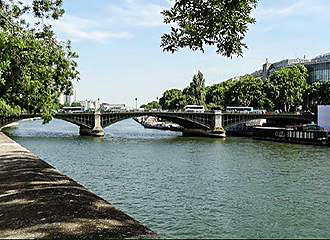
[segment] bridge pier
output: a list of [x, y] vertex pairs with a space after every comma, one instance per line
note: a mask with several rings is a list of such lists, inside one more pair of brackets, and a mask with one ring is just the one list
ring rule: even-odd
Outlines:
[[207, 120], [211, 123], [210, 125], [210, 129], [206, 130], [207, 129], [193, 129], [185, 128], [183, 131], [183, 135], [186, 136], [202, 136], [211, 137], [222, 138], [226, 137], [226, 132], [223, 127], [222, 122], [222, 112], [218, 111], [220, 112], [215, 112], [212, 114], [207, 116], [208, 118]]
[[101, 124], [101, 117], [102, 115], [100, 109], [99, 100], [98, 100], [95, 107], [96, 107], [96, 110], [94, 114], [94, 127], [93, 129], [80, 126], [80, 135], [85, 136], [103, 137], [105, 135], [104, 130]]
[[215, 131], [210, 131], [199, 129], [184, 129], [182, 133], [184, 137], [185, 136], [196, 136], [207, 137], [222, 138], [226, 137], [226, 133], [225, 130], [219, 131], [221, 130]]
[[217, 135], [222, 136], [220, 137], [224, 137], [226, 136], [226, 132], [223, 127], [223, 116], [222, 112], [219, 111], [218, 113], [217, 110], [214, 114], [214, 124], [212, 126], [211, 133]]
[[105, 135], [104, 132], [103, 128], [99, 129], [92, 129], [81, 126], [79, 132], [81, 136], [86, 136], [103, 137]]

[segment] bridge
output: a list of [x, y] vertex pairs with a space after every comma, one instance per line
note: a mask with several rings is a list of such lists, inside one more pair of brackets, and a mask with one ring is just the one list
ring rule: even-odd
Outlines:
[[[160, 118], [180, 125], [183, 129], [183, 134], [188, 135], [205, 135], [217, 137], [224, 137], [226, 129], [232, 126], [256, 119], [267, 119], [271, 121], [277, 121], [288, 124], [304, 124], [314, 122], [318, 119], [313, 115], [280, 114], [266, 114], [244, 113], [229, 113], [218, 111], [213, 111], [200, 113], [196, 112], [168, 111], [138, 111], [116, 112], [106, 112], [97, 111], [87, 113], [83, 112], [79, 113], [59, 113], [54, 115], [54, 118], [64, 120], [80, 127], [80, 135], [100, 136], [104, 136], [104, 128], [105, 128], [117, 122], [134, 117], [145, 116], [151, 116]], [[42, 116], [40, 115], [22, 115], [20, 116], [0, 116], [0, 128], [8, 124], [24, 119]]]

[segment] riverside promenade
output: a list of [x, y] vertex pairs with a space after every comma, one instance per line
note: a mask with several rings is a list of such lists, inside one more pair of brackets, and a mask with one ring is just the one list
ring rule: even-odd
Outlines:
[[27, 150], [0, 132], [0, 239], [33, 239], [37, 238], [66, 239], [98, 239], [121, 238], [152, 238], [156, 236], [152, 231], [121, 211], [116, 209], [108, 202], [90, 192], [84, 187], [68, 177], [62, 174], [56, 169]]

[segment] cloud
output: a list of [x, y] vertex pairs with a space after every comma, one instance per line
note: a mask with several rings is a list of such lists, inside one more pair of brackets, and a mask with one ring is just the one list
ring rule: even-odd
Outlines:
[[161, 12], [162, 11], [170, 6], [170, 1], [164, 1], [163, 4], [156, 4], [145, 2], [142, 0], [123, 0], [120, 6], [109, 6], [110, 21], [113, 22], [129, 25], [148, 27], [159, 27], [164, 26], [163, 19]]
[[264, 20], [277, 18], [290, 17], [305, 17], [318, 18], [329, 17], [330, 5], [329, 1], [321, 0], [297, 0], [293, 3], [289, 4], [284, 7], [279, 7], [278, 8], [279, 4], [269, 7], [265, 7], [260, 4], [254, 12], [254, 16], [259, 20]]
[[70, 39], [73, 41], [89, 41], [104, 42], [108, 41], [112, 39], [127, 39], [133, 36], [128, 32], [114, 32], [107, 30], [108, 26], [106, 26], [100, 22], [93, 20], [70, 15], [65, 15], [64, 17], [57, 21], [53, 23], [55, 30], [59, 33], [66, 36], [64, 37]]

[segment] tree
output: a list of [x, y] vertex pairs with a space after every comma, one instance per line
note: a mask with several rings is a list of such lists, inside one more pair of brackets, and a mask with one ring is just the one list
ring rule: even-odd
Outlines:
[[151, 102], [150, 102], [146, 104], [141, 105], [140, 108], [144, 108], [145, 110], [160, 109], [161, 107], [161, 106], [157, 101], [153, 101]]
[[82, 106], [80, 102], [73, 102], [71, 105], [71, 107], [81, 107]]
[[193, 76], [193, 79], [189, 86], [183, 90], [183, 94], [186, 95], [187, 102], [188, 104], [205, 105], [205, 80], [203, 75], [199, 70], [197, 74]]
[[303, 97], [304, 100], [303, 105], [303, 109], [307, 111], [310, 111], [316, 113], [317, 111], [317, 106], [320, 105], [329, 105], [330, 103], [330, 81], [324, 82], [322, 83], [318, 81], [317, 81], [308, 85]]
[[320, 93], [321, 89], [321, 82], [320, 84], [319, 80], [308, 85], [307, 89], [306, 90], [304, 93], [303, 100], [303, 109], [307, 111], [309, 111], [316, 112], [317, 106], [321, 101], [321, 97]]
[[227, 105], [231, 98], [229, 91], [236, 82], [237, 81], [232, 80], [228, 80], [217, 84], [215, 84], [209, 87], [206, 87], [206, 104], [211, 107], [216, 107], [224, 110], [226, 105]]
[[[51, 25], [47, 24], [48, 20], [55, 20], [62, 16], [64, 12], [62, 8], [62, 0], [50, 0], [44, 1], [38, 0], [34, 0], [30, 3], [12, 0], [14, 1], [0, 1], [0, 102], [1, 100], [0, 109], [3, 112], [8, 112], [5, 106], [18, 110], [31, 113], [42, 113], [44, 122], [49, 121], [59, 105], [59, 97], [61, 93], [68, 95], [72, 94], [72, 81], [79, 78], [79, 74], [75, 60], [78, 57], [76, 53], [72, 51], [70, 43], [59, 43], [56, 38]], [[34, 15], [33, 24], [26, 22], [25, 17]]]
[[227, 101], [228, 105], [239, 106], [250, 106], [258, 108], [264, 108], [265, 97], [266, 97], [264, 92], [263, 89], [263, 85], [264, 83], [262, 79], [251, 76], [244, 76], [234, 83], [231, 88], [228, 89], [228, 91], [227, 95], [229, 99]]
[[329, 105], [330, 103], [330, 81], [329, 81], [322, 83], [319, 89], [319, 104], [322, 105]]
[[226, 106], [251, 106], [256, 108], [260, 108], [270, 110], [273, 108], [273, 103], [266, 95], [264, 87], [264, 82], [262, 79], [252, 76], [248, 75], [240, 78], [241, 79], [231, 79], [211, 86], [206, 88], [206, 101], [208, 108], [215, 108], [224, 110]]
[[182, 109], [187, 104], [185, 96], [180, 89], [171, 89], [170, 90], [166, 90], [163, 94], [163, 95], [159, 100], [160, 106], [161, 104], [162, 109]]
[[22, 112], [21, 111], [20, 107], [16, 106], [13, 107], [8, 105], [5, 101], [0, 98], [0, 115], [3, 116], [13, 116], [18, 115]]
[[242, 42], [248, 29], [248, 24], [252, 24], [256, 21], [251, 15], [252, 10], [256, 7], [257, 0], [176, 0], [174, 4], [170, 10], [166, 10], [162, 12], [165, 24], [176, 24], [171, 27], [171, 32], [163, 35], [161, 39], [161, 46], [165, 51], [176, 52], [180, 48], [188, 47], [194, 51], [197, 50], [204, 52], [205, 45], [216, 46], [216, 52], [225, 56], [230, 57], [234, 55], [241, 56], [244, 48], [247, 46]]
[[213, 109], [215, 108], [224, 110], [224, 102], [225, 88], [223, 83], [219, 83], [221, 84], [215, 84], [211, 86], [206, 87], [205, 91], [205, 95], [206, 103], [208, 109]]
[[274, 108], [285, 112], [296, 111], [298, 107], [302, 105], [303, 101], [303, 96], [308, 86], [307, 83], [307, 79], [308, 75], [306, 67], [302, 65], [299, 65], [290, 67], [286, 68], [283, 68], [277, 71], [275, 71], [265, 83], [265, 93], [274, 104]]

